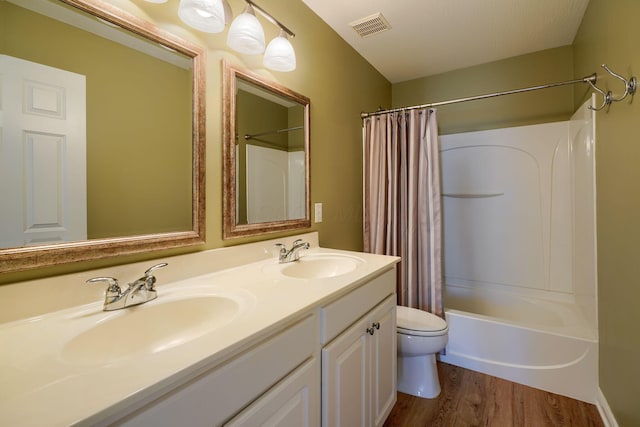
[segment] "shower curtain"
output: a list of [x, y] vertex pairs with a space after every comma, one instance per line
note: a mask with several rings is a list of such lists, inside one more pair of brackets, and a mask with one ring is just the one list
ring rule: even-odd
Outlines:
[[442, 291], [442, 229], [440, 167], [436, 114], [435, 109], [422, 109], [382, 114], [364, 119], [363, 129], [364, 151], [364, 250], [371, 253], [400, 256], [402, 260], [398, 268], [397, 292], [399, 305], [417, 308], [443, 316]]

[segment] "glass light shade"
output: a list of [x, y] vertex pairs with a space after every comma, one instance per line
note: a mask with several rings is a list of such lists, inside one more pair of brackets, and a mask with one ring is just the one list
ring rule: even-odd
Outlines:
[[286, 72], [295, 70], [296, 66], [296, 57], [293, 47], [287, 38], [287, 34], [282, 30], [280, 30], [280, 34], [272, 40], [267, 47], [265, 53], [263, 60], [263, 64], [268, 68], [272, 70]]
[[265, 46], [265, 38], [263, 28], [256, 17], [252, 6], [248, 5], [243, 13], [237, 16], [232, 23], [229, 29], [227, 39], [227, 45], [235, 51], [246, 54], [255, 55], [264, 52]]
[[166, 3], [169, 0], [145, 0], [146, 2], [158, 4]]
[[178, 9], [178, 14], [181, 20], [191, 27], [200, 31], [211, 33], [218, 33], [223, 31], [225, 27], [225, 23], [228, 18], [225, 17], [225, 6], [222, 2], [226, 0], [181, 0]]

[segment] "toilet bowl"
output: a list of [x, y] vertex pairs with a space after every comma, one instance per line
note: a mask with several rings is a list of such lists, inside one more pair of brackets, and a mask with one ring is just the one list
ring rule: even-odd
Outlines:
[[446, 347], [448, 339], [448, 327], [446, 322], [440, 317], [422, 310], [397, 305], [397, 313], [398, 391], [418, 397], [431, 398], [437, 397], [441, 390], [438, 375], [435, 355]]

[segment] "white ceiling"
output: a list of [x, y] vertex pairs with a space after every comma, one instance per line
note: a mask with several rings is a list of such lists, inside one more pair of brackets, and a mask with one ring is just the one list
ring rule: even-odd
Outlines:
[[[546, 49], [568, 45], [572, 43], [586, 9], [589, 0], [303, 0], [310, 8], [392, 83], [409, 80]], [[348, 23], [381, 12], [393, 28], [366, 38], [361, 38]]]

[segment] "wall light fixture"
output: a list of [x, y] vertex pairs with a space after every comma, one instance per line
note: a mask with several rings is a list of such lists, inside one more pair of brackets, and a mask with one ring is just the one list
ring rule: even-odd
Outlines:
[[[251, 0], [244, 0], [247, 5], [244, 11], [234, 19], [230, 26], [227, 36], [227, 45], [232, 49], [243, 54], [256, 55], [264, 53], [263, 62], [264, 66], [275, 71], [293, 71], [296, 67], [296, 55], [288, 37], [295, 37], [295, 34], [266, 11]], [[180, 0], [178, 8], [178, 15], [184, 23], [197, 30], [209, 33], [221, 33], [231, 21], [232, 11], [227, 0]], [[265, 38], [263, 29], [255, 15], [256, 10], [268, 20], [280, 29], [278, 36], [271, 41], [265, 49]], [[151, 3], [165, 3], [169, 0], [145, 0]]]

